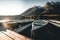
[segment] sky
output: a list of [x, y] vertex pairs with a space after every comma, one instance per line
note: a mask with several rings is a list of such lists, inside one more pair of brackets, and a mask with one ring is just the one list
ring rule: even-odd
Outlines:
[[34, 6], [43, 6], [46, 2], [51, 1], [60, 1], [58, 0], [0, 0], [0, 15], [7, 15], [5, 16], [10, 15], [20, 15], [21, 14], [28, 9]]

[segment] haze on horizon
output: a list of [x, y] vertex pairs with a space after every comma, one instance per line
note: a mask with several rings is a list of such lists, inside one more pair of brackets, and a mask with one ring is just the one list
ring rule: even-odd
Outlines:
[[10, 15], [19, 15], [28, 9], [34, 6], [43, 6], [46, 2], [51, 1], [60, 1], [58, 0], [44, 0], [46, 1], [42, 0], [0, 0], [0, 15], [7, 15], [5, 16]]

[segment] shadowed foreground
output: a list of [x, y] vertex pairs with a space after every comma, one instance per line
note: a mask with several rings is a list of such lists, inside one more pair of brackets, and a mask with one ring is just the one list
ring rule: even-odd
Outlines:
[[47, 24], [47, 25], [43, 27], [36, 30], [34, 30], [34, 39], [37, 40], [60, 40], [60, 28], [50, 23]]

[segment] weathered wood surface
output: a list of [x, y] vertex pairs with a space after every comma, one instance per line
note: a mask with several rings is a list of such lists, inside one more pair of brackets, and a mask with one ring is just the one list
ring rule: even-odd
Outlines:
[[6, 31], [1, 31], [0, 34], [0, 40], [32, 40], [28, 38], [15, 32], [8, 30]]

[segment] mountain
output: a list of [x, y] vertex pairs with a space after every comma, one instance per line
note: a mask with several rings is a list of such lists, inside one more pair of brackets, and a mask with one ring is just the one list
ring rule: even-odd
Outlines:
[[[29, 19], [29, 16], [33, 16], [37, 15], [38, 16], [38, 15], [42, 16], [42, 15], [46, 16], [46, 15], [50, 16], [50, 17], [55, 15], [56, 17], [56, 15], [59, 16], [58, 18], [60, 18], [60, 6], [60, 2], [56, 2], [50, 1], [52, 2], [47, 2], [43, 7], [39, 6], [35, 6], [30, 8], [25, 11], [20, 15], [10, 16], [0, 16], [0, 20], [2, 18], [6, 18], [4, 17], [8, 18], [9, 17], [13, 19], [25, 19], [25, 16], [28, 16]], [[37, 18], [38, 18], [38, 17], [34, 17]]]
[[55, 14], [60, 14], [60, 2], [54, 2], [50, 1], [52, 2], [48, 2], [44, 5], [45, 11], [42, 13], [49, 13], [52, 14], [50, 13]]
[[30, 8], [20, 15], [23, 16], [27, 16], [38, 15], [45, 10], [44, 9], [44, 8], [40, 6], [35, 6], [31, 8]]
[[50, 1], [52, 2], [47, 2], [43, 7], [39, 6], [35, 6], [31, 8], [30, 8], [21, 14], [21, 16], [29, 16], [34, 15], [47, 14], [56, 14], [60, 15], [60, 2], [56, 2]]

